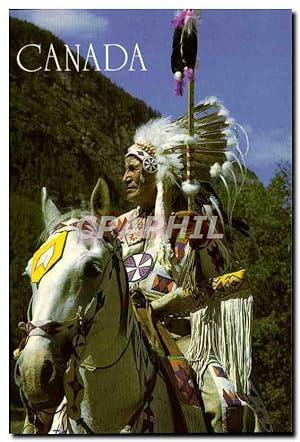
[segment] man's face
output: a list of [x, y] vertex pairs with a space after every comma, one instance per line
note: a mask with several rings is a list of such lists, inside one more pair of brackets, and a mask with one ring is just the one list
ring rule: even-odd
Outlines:
[[[130, 155], [125, 160], [125, 172], [123, 177], [123, 181], [126, 185], [126, 189], [127, 199], [130, 202], [134, 202], [140, 205], [145, 209], [148, 210], [153, 208], [155, 204], [156, 193], [156, 189], [155, 174], [149, 174], [145, 172], [143, 173], [142, 163], [139, 159], [134, 156]], [[143, 174], [144, 182], [141, 178]]]

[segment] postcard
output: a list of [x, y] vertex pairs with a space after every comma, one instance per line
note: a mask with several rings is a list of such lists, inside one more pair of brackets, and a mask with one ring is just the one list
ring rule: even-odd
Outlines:
[[10, 189], [10, 432], [14, 434], [84, 434], [157, 433], [161, 434], [232, 433], [292, 433], [292, 427], [292, 200], [292, 11], [288, 9], [181, 9], [11, 9], [9, 13], [10, 45], [9, 91]]

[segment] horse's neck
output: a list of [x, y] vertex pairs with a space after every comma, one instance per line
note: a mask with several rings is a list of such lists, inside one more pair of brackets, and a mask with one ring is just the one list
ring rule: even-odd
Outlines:
[[[83, 367], [82, 374], [85, 386], [85, 398], [81, 407], [83, 419], [97, 432], [118, 432], [122, 430], [135, 412], [143, 402], [146, 384], [154, 372], [154, 368], [143, 342], [139, 326], [128, 300], [127, 285], [127, 280], [124, 267], [113, 265], [107, 281], [103, 283], [103, 289], [106, 299], [104, 306], [105, 311], [101, 311], [95, 316], [93, 325], [87, 338], [86, 355], [82, 362]], [[118, 301], [122, 308], [114, 309], [113, 305], [117, 306]]]
[[100, 432], [119, 432], [124, 428], [143, 401], [147, 382], [152, 376], [154, 372], [154, 368], [141, 337], [139, 327], [130, 307], [129, 317], [131, 318], [128, 325], [130, 329], [127, 343], [125, 336], [117, 341], [111, 354], [104, 363], [93, 371], [85, 369], [83, 375], [85, 382], [85, 399], [82, 405], [82, 418], [92, 425], [96, 425], [96, 431]]
[[[110, 276], [106, 287], [104, 283], [104, 292], [110, 301], [116, 294], [121, 306], [121, 316], [120, 309], [115, 310], [111, 309], [99, 311], [99, 316], [94, 318], [94, 323], [87, 338], [86, 355], [83, 359], [81, 371], [85, 386], [84, 399], [81, 405], [81, 416], [90, 428], [97, 433], [119, 432], [127, 425], [134, 414], [144, 403], [146, 389], [155, 372], [155, 368], [151, 361], [142, 338], [140, 328], [129, 302], [125, 302], [127, 295], [127, 280], [122, 272], [126, 270], [122, 267], [118, 268], [114, 267], [114, 272]], [[165, 385], [158, 390], [160, 394], [156, 394], [161, 403], [161, 396], [167, 397]], [[83, 430], [76, 427], [75, 432]]]

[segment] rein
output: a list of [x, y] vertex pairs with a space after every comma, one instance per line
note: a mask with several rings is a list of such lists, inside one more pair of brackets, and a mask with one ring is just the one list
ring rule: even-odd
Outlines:
[[45, 411], [39, 411], [35, 412], [28, 404], [27, 400], [24, 396], [22, 392], [22, 390], [20, 390], [20, 394], [21, 400], [27, 412], [29, 422], [30, 423], [23, 427], [23, 430], [32, 425], [36, 428], [37, 432], [38, 435], [40, 431], [42, 435], [44, 428], [44, 423], [39, 419], [39, 415], [44, 414], [48, 416], [53, 416], [60, 413], [66, 406], [66, 404], [62, 405], [62, 407], [52, 413]]
[[121, 360], [129, 346], [131, 340], [129, 338], [124, 348], [119, 355], [116, 360], [108, 365], [104, 366], [94, 366], [84, 363], [84, 362], [80, 364], [80, 367], [90, 370], [94, 371], [95, 370], [102, 370], [110, 368], [114, 366]]

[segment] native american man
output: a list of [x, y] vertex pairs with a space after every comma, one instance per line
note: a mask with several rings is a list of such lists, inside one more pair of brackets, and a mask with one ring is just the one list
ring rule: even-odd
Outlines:
[[[251, 339], [252, 297], [245, 271], [234, 258], [225, 234], [225, 223], [245, 232], [245, 225], [232, 219], [232, 212], [225, 215], [209, 181], [218, 174], [226, 184], [226, 176], [234, 173], [233, 162], [241, 169], [241, 164], [235, 152], [240, 151], [232, 120], [228, 118], [228, 112], [216, 99], [210, 98], [196, 107], [195, 136], [186, 136], [185, 117], [172, 122], [168, 117], [152, 120], [136, 130], [133, 144], [125, 155], [125, 170], [123, 181], [126, 186], [127, 201], [137, 204], [136, 208], [120, 216], [115, 222], [115, 231], [123, 244], [123, 255], [133, 300], [138, 304], [149, 303], [154, 314], [161, 318], [189, 363], [200, 392], [208, 432], [259, 432], [272, 431], [262, 403], [250, 379], [251, 367]], [[192, 146], [198, 181], [184, 181], [184, 155], [187, 143]], [[186, 211], [186, 194], [193, 194], [196, 212]], [[185, 233], [180, 232], [180, 228], [186, 226]]]

